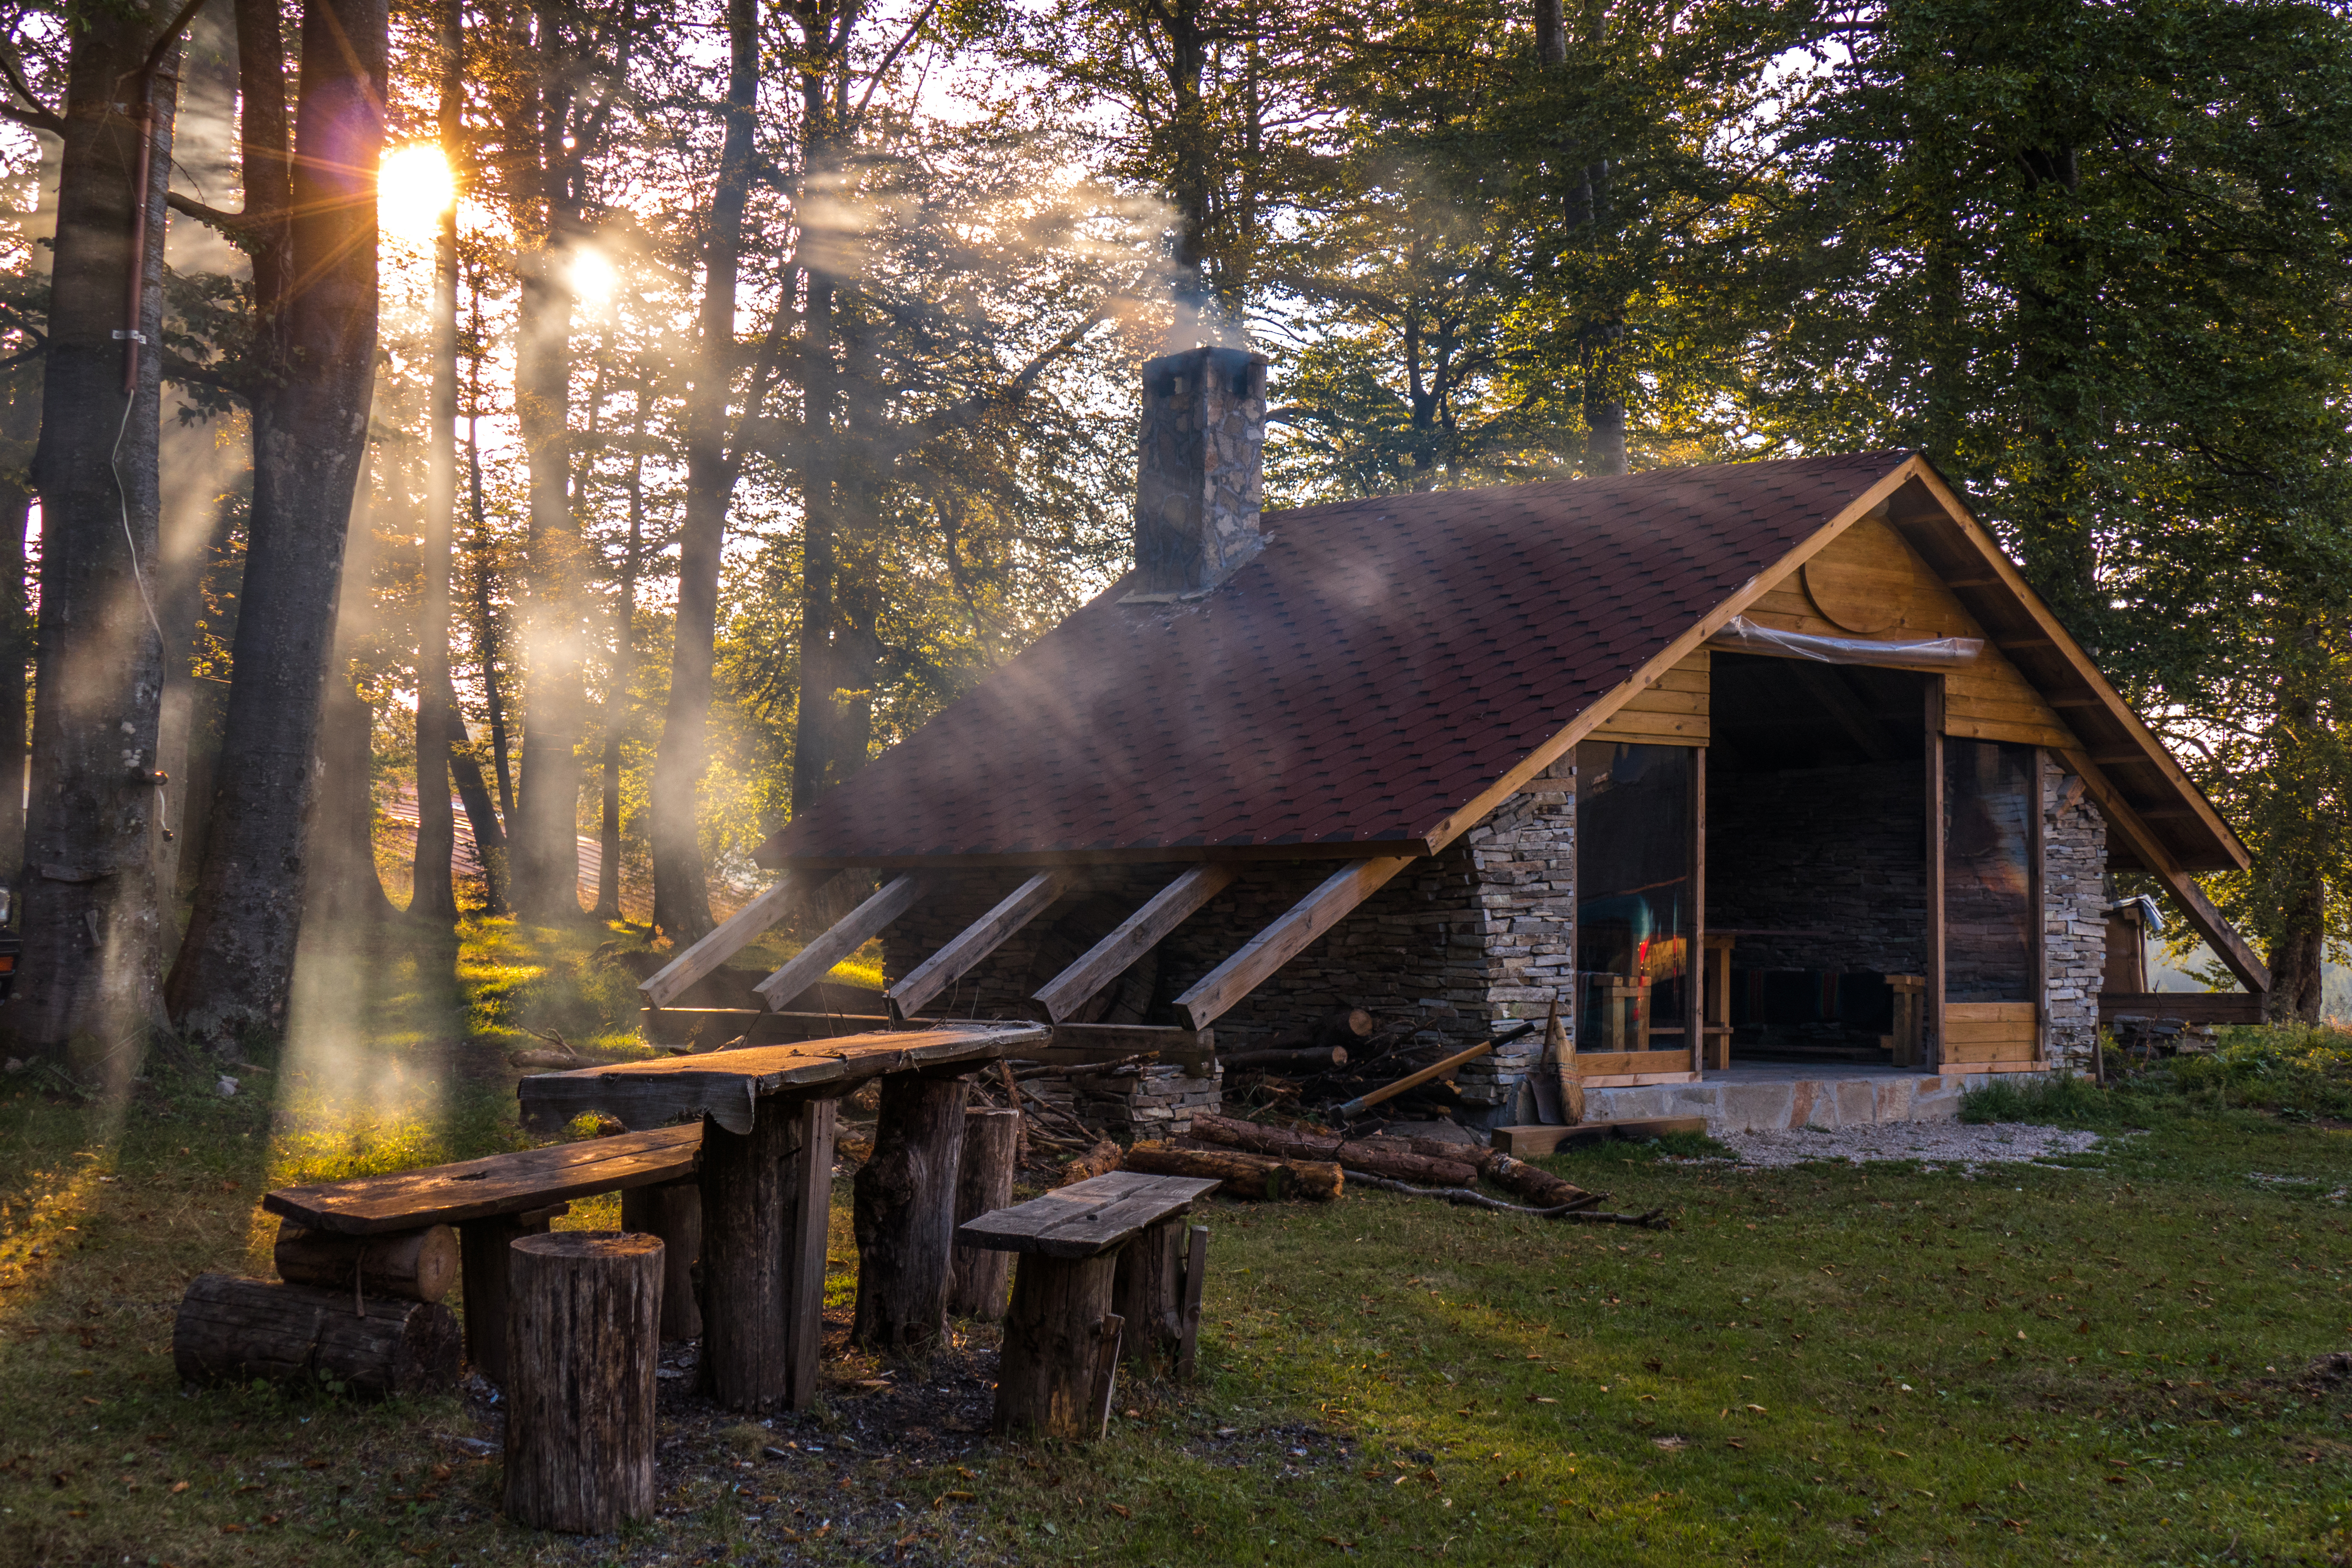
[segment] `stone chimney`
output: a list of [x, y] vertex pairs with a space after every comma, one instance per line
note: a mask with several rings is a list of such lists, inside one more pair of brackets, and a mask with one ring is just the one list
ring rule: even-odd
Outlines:
[[1267, 359], [1245, 350], [1205, 346], [1156, 359], [1144, 365], [1135, 537], [1138, 584], [1129, 601], [1152, 602], [1206, 595], [1260, 549]]

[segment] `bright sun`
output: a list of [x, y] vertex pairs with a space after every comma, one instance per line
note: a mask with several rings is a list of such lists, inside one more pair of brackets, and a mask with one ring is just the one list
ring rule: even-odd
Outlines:
[[436, 234], [440, 215], [455, 198], [455, 180], [437, 143], [419, 142], [391, 149], [383, 156], [379, 174], [379, 222], [385, 229], [413, 241], [428, 240]]

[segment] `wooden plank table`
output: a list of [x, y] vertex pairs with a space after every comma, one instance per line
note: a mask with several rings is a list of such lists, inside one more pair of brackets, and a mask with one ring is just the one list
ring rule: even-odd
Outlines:
[[[908, 1280], [925, 1300], [935, 1279], [939, 1300], [933, 1317], [943, 1323], [947, 1264], [953, 1234], [953, 1184], [962, 1126], [963, 1076], [1051, 1037], [1042, 1025], [994, 1025], [879, 1033], [588, 1068], [525, 1078], [518, 1087], [525, 1125], [561, 1124], [585, 1111], [602, 1111], [637, 1130], [693, 1119], [703, 1121], [700, 1169], [704, 1291], [703, 1361], [712, 1394], [729, 1409], [805, 1408], [816, 1394], [836, 1101], [866, 1081], [885, 1079], [883, 1110], [868, 1169], [903, 1175], [882, 1268], [861, 1268], [861, 1309], [872, 1272], [888, 1285]], [[902, 1126], [937, 1130], [918, 1148], [898, 1131]], [[908, 1313], [883, 1315], [902, 1326]]]

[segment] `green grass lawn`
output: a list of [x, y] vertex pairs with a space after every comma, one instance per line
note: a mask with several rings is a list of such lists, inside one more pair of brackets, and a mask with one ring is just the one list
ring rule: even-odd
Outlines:
[[[2146, 1126], [2088, 1157], [1963, 1174], [1892, 1166], [1754, 1171], [1619, 1146], [1557, 1164], [1624, 1209], [1667, 1205], [1671, 1233], [1571, 1226], [1370, 1194], [1320, 1206], [1216, 1205], [1200, 1384], [1122, 1386], [1109, 1440], [1086, 1448], [1001, 1446], [984, 1436], [987, 1330], [925, 1366], [887, 1367], [843, 1352], [819, 1410], [756, 1425], [666, 1393], [661, 1519], [604, 1541], [544, 1537], [497, 1518], [497, 1463], [477, 1457], [483, 1409], [454, 1396], [363, 1406], [312, 1391], [181, 1389], [168, 1353], [173, 1306], [195, 1272], [268, 1269], [260, 1193], [279, 1183], [441, 1160], [521, 1143], [504, 1053], [551, 1027], [577, 1045], [624, 1047], [630, 985], [593, 954], [615, 931], [536, 932], [484, 921], [459, 944], [349, 954], [310, 969], [289, 1047], [230, 1100], [160, 1065], [125, 1104], [86, 1104], [36, 1073], [0, 1080], [0, 1563], [2343, 1563], [2352, 1560], [2352, 1385], [2312, 1374], [2314, 1358], [2352, 1348], [2351, 1133], [2322, 1116], [2288, 1121], [2229, 1097], [2074, 1090], [2011, 1110]], [[836, 1193], [832, 1306], [845, 1313], [854, 1284], [845, 1182]], [[566, 1224], [612, 1224], [611, 1203], [577, 1206]]]

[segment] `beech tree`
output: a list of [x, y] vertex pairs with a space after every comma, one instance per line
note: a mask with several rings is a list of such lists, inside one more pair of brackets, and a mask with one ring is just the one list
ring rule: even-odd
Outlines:
[[307, 832], [320, 707], [352, 495], [364, 458], [377, 325], [376, 170], [383, 141], [388, 40], [385, 0], [305, 0], [292, 136], [287, 136], [284, 50], [274, 0], [242, 0], [238, 33], [246, 203], [242, 214], [210, 216], [242, 234], [255, 258], [255, 307], [266, 375], [252, 389], [254, 488], [231, 690], [213, 816], [188, 929], [166, 984], [172, 1016], [185, 1035], [222, 1050], [236, 1050], [246, 1037], [282, 1029], [303, 910]]
[[39, 438], [30, 470], [45, 519], [31, 804], [25, 833], [25, 948], [13, 1026], [20, 1048], [58, 1056], [79, 1039], [79, 1066], [126, 1078], [142, 1032], [162, 1017], [156, 984], [164, 931], [154, 877], [162, 795], [154, 767], [162, 685], [162, 640], [149, 596], [160, 510], [157, 470], [165, 198], [175, 105], [182, 8], [151, 2], [113, 16], [72, 15], [64, 111], [20, 102], [15, 114], [64, 138]]

